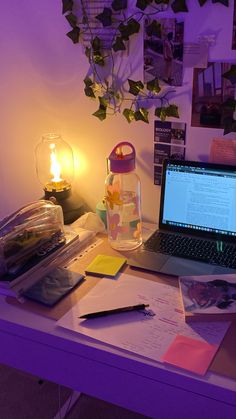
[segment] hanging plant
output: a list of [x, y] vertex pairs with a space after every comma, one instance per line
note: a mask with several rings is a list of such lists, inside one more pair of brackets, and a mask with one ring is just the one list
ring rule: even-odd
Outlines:
[[[137, 0], [135, 6], [128, 8], [128, 0], [111, 0], [110, 8], [106, 6], [95, 16], [90, 13], [91, 2], [87, 0], [62, 0], [62, 12], [72, 28], [67, 34], [74, 44], [82, 43], [84, 51], [89, 63], [89, 71], [84, 80], [84, 92], [86, 96], [98, 102], [98, 109], [92, 114], [102, 121], [106, 119], [108, 115], [122, 114], [128, 122], [137, 121], [149, 122], [150, 109], [154, 106], [154, 115], [164, 121], [170, 117], [179, 118], [178, 105], [169, 102], [169, 96], [175, 90], [162, 88], [157, 77], [146, 83], [140, 80], [133, 80], [129, 74], [119, 77], [119, 61], [122, 57], [126, 57], [132, 45], [132, 38], [140, 32], [141, 24], [145, 19], [153, 16], [170, 6], [174, 13], [188, 12], [187, 0]], [[160, 25], [154, 19], [148, 27], [149, 36], [160, 36]], [[212, 0], [212, 3], [221, 3], [228, 7], [228, 0]], [[99, 35], [99, 27], [108, 36], [108, 40]], [[208, 0], [196, 0], [202, 8]]]

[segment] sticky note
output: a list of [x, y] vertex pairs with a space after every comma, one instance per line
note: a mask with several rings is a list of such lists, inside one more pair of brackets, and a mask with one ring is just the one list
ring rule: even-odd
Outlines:
[[91, 263], [89, 264], [85, 270], [86, 275], [87, 274], [91, 274], [101, 276], [107, 276], [114, 277], [119, 271], [126, 262], [126, 258], [113, 256], [103, 255], [97, 255]]
[[180, 335], [177, 335], [176, 337], [162, 358], [162, 361], [176, 366], [190, 371], [203, 376], [206, 372], [218, 349], [218, 346], [209, 344], [206, 342]]

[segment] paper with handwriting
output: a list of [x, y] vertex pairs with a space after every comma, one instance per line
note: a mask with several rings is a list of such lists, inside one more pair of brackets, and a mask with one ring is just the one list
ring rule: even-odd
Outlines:
[[[56, 323], [58, 325], [71, 330], [98, 340], [160, 362], [177, 335], [181, 335], [213, 345], [219, 346], [231, 322], [196, 322], [190, 325], [185, 323], [179, 288], [172, 286], [121, 273], [116, 281], [104, 278], [83, 298]], [[122, 313], [90, 319], [79, 319], [80, 315], [90, 312], [100, 311], [140, 303], [150, 304], [148, 309]]]

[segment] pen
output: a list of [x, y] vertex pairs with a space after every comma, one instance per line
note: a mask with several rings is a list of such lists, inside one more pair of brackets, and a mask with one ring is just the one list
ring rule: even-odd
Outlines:
[[79, 316], [79, 318], [86, 319], [100, 317], [108, 315], [113, 314], [131, 311], [140, 310], [144, 309], [150, 305], [148, 304], [137, 304], [137, 305], [121, 307], [120, 308], [112, 309], [96, 312], [89, 313]]

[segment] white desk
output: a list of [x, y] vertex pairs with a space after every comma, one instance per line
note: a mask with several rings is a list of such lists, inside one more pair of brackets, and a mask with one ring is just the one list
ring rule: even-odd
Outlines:
[[54, 320], [23, 310], [17, 306], [7, 304], [4, 297], [0, 295], [0, 362], [79, 391], [124, 407], [148, 416], [152, 418], [169, 419], [236, 419], [236, 384], [235, 380], [209, 372], [203, 378], [135, 355], [89, 339], [58, 327], [56, 327]]

